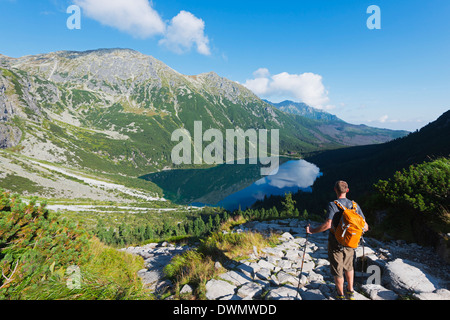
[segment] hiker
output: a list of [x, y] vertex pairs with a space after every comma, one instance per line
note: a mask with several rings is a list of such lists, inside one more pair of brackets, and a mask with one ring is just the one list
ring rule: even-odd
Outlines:
[[321, 225], [315, 228], [306, 227], [306, 233], [311, 234], [318, 233], [330, 230], [328, 242], [328, 253], [330, 264], [331, 273], [334, 277], [336, 288], [336, 300], [345, 300], [344, 289], [344, 274], [347, 281], [346, 294], [349, 300], [354, 300], [354, 294], [353, 285], [354, 275], [353, 262], [355, 249], [359, 242], [359, 237], [356, 244], [345, 243], [346, 245], [341, 244], [336, 238], [335, 233], [341, 235], [345, 232], [335, 232], [338, 228], [345, 209], [353, 209], [356, 205], [356, 217], [361, 219], [360, 228], [362, 228], [361, 234], [367, 231], [368, 227], [361, 209], [354, 201], [349, 200], [346, 196], [349, 191], [348, 184], [344, 181], [337, 181], [334, 188], [338, 199], [329, 203], [327, 213], [326, 221]]

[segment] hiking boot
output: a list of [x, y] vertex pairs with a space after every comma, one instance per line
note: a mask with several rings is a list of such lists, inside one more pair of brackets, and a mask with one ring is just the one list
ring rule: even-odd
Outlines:
[[335, 296], [335, 300], [346, 300], [346, 299], [345, 295], [341, 295], [336, 292]]
[[355, 300], [354, 291], [351, 291], [347, 289], [346, 294], [348, 300]]

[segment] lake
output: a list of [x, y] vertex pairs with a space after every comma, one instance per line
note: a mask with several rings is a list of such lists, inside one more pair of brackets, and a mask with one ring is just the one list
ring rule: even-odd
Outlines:
[[260, 164], [250, 165], [226, 164], [206, 169], [188, 169], [164, 171], [147, 175], [140, 178], [152, 181], [162, 189], [165, 197], [175, 203], [183, 205], [206, 206], [219, 206], [231, 211], [239, 208], [243, 210], [267, 196], [274, 195], [283, 195], [288, 192], [295, 193], [300, 190], [304, 192], [312, 192], [311, 188], [317, 178], [323, 175], [317, 166], [304, 160], [290, 160], [286, 158], [280, 158], [280, 166], [276, 175], [260, 176]]

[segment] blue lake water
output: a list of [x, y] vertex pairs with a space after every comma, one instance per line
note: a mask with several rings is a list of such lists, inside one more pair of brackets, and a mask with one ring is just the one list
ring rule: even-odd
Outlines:
[[202, 206], [206, 205], [223, 207], [228, 210], [234, 210], [240, 208], [244, 210], [252, 205], [258, 200], [262, 200], [265, 196], [276, 195], [283, 195], [290, 192], [295, 193], [300, 190], [304, 192], [312, 192], [311, 188], [317, 178], [321, 176], [322, 174], [317, 166], [304, 160], [293, 160], [283, 163], [278, 169], [278, 174], [262, 177], [254, 182], [249, 186], [243, 189], [229, 195], [215, 203], [205, 203], [193, 202], [192, 205]]

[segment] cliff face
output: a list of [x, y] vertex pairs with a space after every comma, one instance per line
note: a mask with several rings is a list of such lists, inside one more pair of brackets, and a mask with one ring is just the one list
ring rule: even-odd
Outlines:
[[17, 146], [20, 142], [22, 137], [22, 133], [20, 129], [18, 127], [7, 125], [0, 123], [0, 149], [4, 149], [13, 147]]

